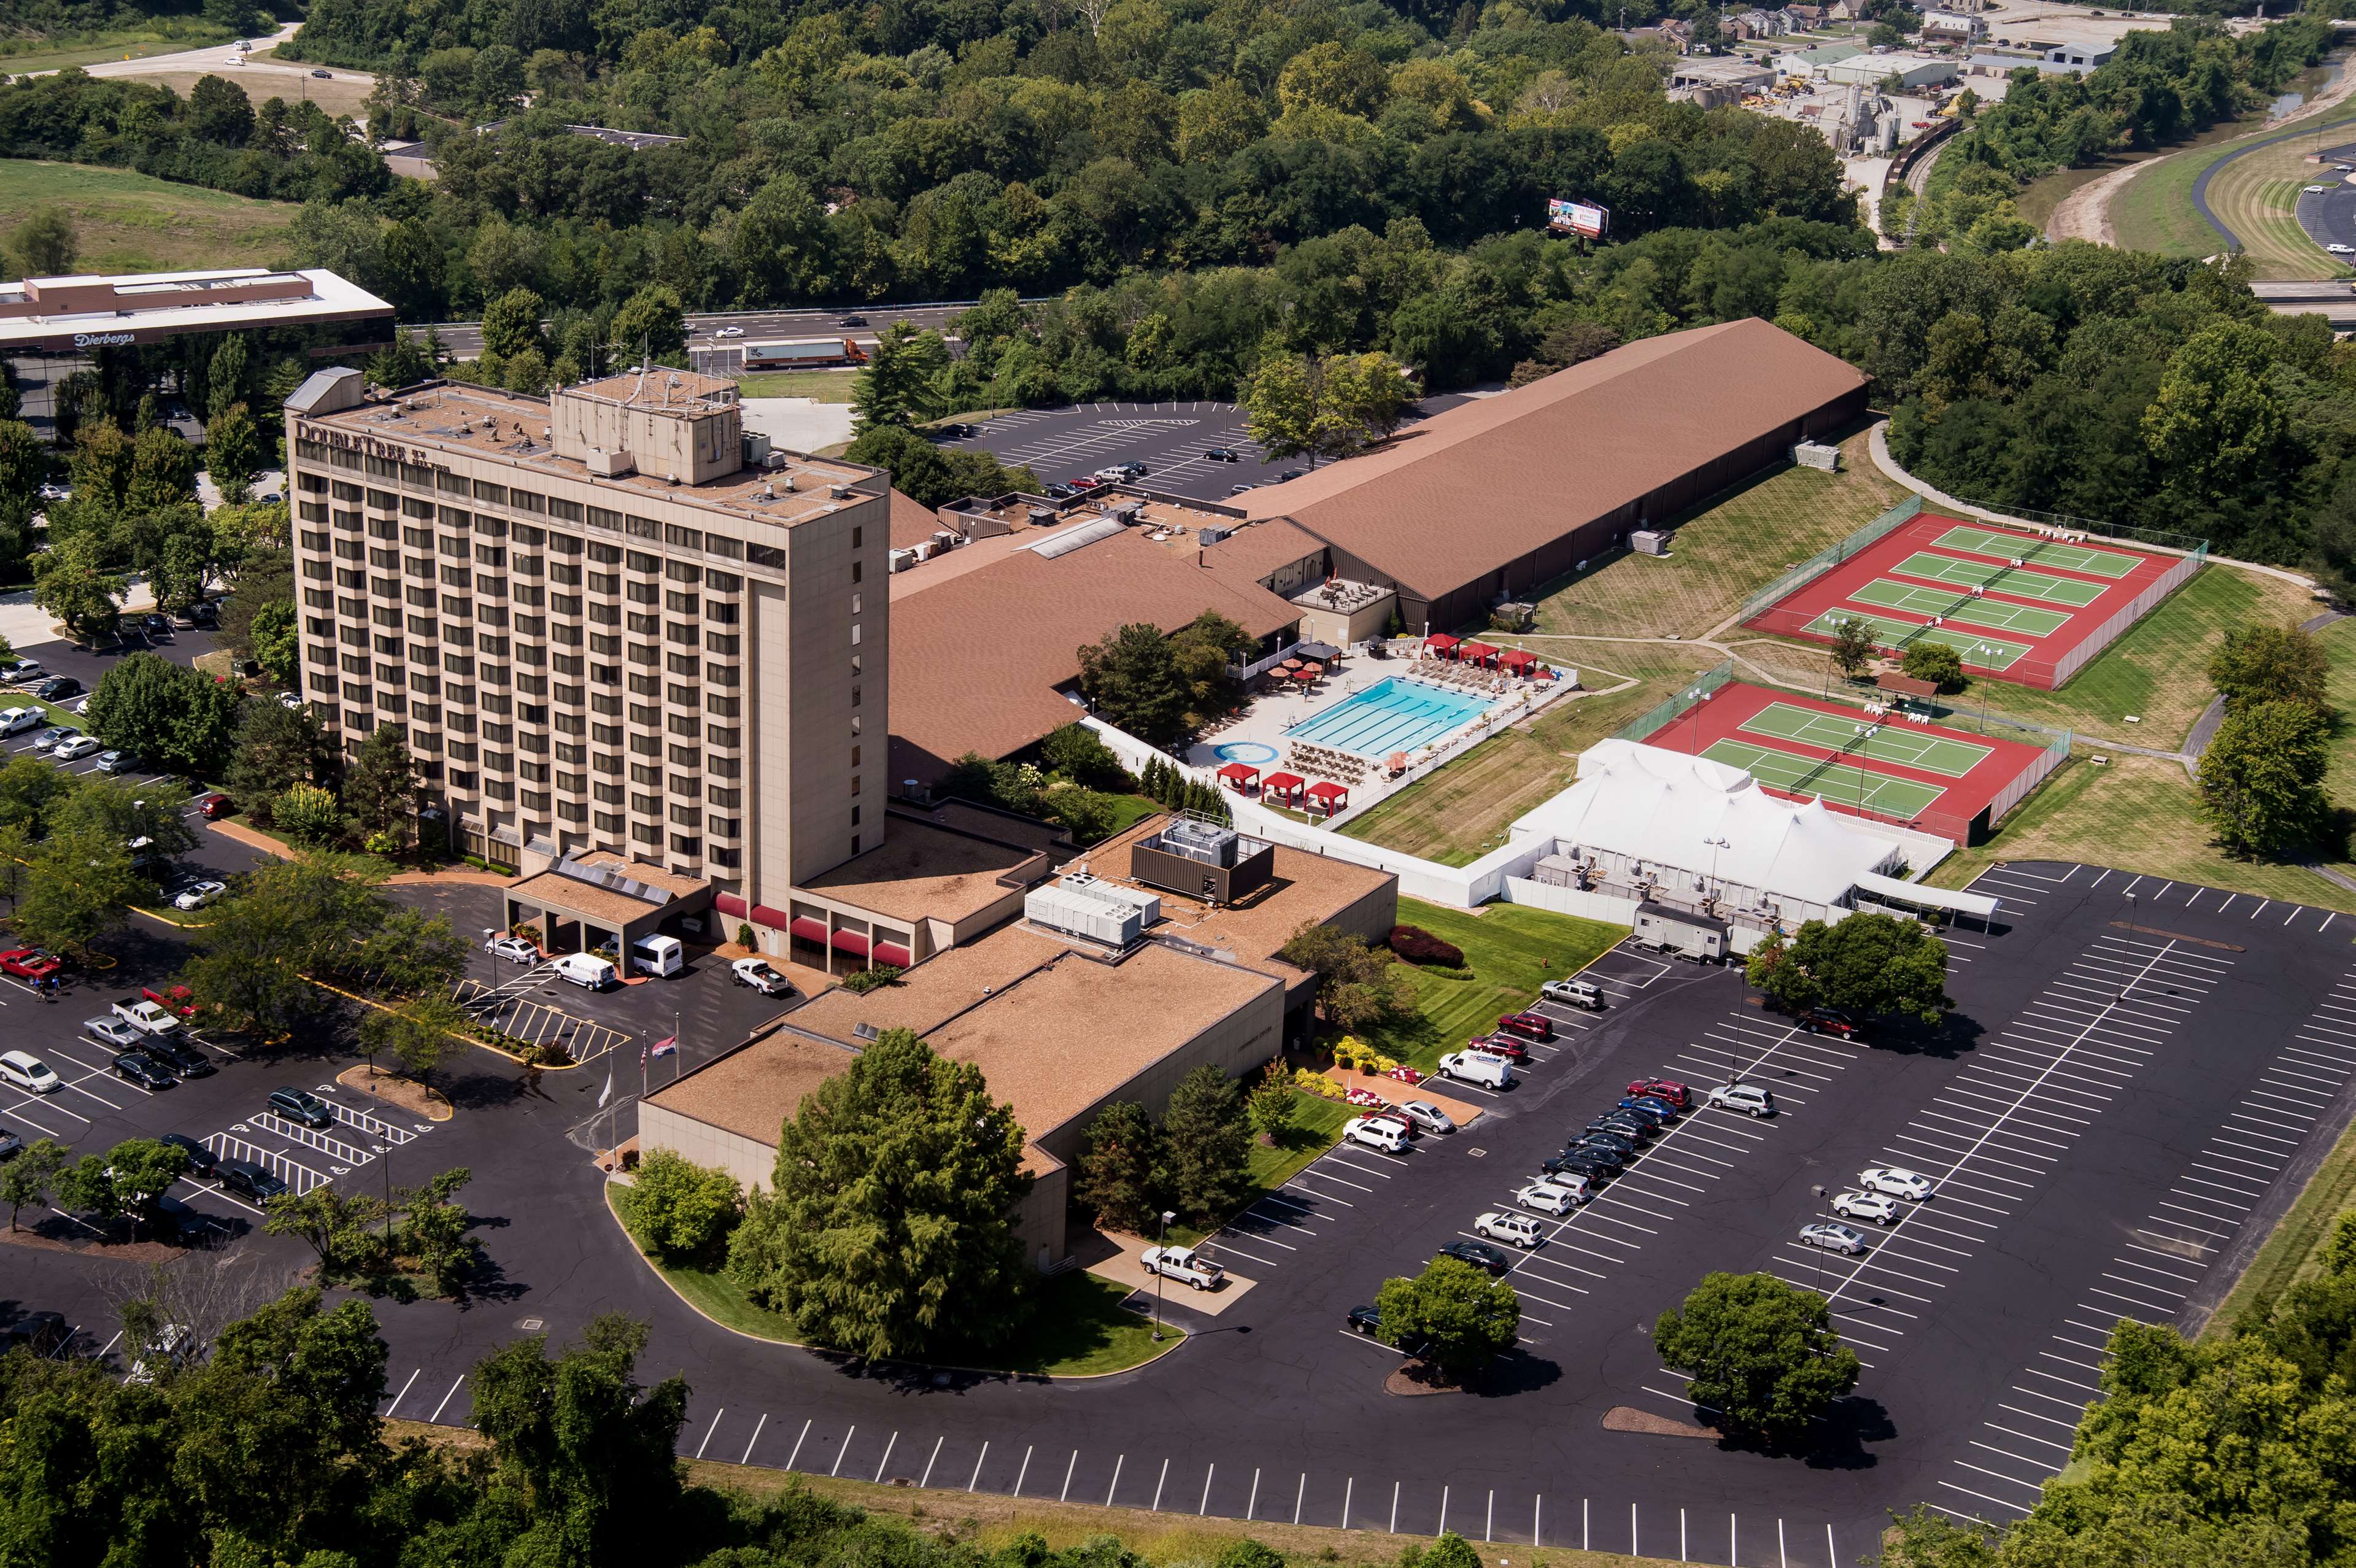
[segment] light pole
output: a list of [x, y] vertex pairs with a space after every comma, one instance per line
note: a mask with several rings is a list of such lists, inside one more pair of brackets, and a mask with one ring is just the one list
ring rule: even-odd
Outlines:
[[1163, 1336], [1159, 1314], [1162, 1302], [1164, 1275], [1159, 1264], [1161, 1261], [1159, 1254], [1166, 1245], [1167, 1226], [1176, 1217], [1173, 1211], [1162, 1211], [1160, 1215], [1160, 1229], [1157, 1240], [1157, 1267], [1155, 1273], [1156, 1290], [1153, 1324], [1151, 1338], [1154, 1343], [1162, 1342]]
[[1689, 713], [1689, 746], [1697, 746], [1697, 723], [1700, 707], [1708, 701], [1711, 693], [1696, 687], [1684, 694], [1692, 703]]

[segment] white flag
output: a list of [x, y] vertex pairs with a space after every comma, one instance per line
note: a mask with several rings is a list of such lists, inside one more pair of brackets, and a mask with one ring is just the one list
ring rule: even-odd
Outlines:
[[611, 1096], [613, 1086], [613, 1079], [612, 1070], [609, 1066], [609, 1074], [595, 1107], [601, 1109], [605, 1107]]

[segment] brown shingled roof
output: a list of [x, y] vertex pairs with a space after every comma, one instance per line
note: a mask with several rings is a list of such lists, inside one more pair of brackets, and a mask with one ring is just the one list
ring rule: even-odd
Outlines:
[[992, 757], [1007, 756], [1081, 715], [1055, 689], [1078, 676], [1077, 649], [1125, 623], [1150, 622], [1172, 633], [1212, 608], [1258, 637], [1299, 621], [1301, 611], [1259, 584], [1258, 575], [1318, 549], [1316, 541], [1282, 522], [1242, 529], [1234, 538], [1198, 552], [1154, 543], [1135, 528], [1053, 558], [1020, 549], [980, 569], [924, 584], [921, 567], [894, 603], [891, 688], [894, 778], [937, 779], [949, 762], [969, 750]]
[[889, 542], [892, 549], [907, 549], [929, 541], [943, 526], [935, 511], [894, 487], [889, 495]]
[[1511, 392], [1459, 404], [1404, 432], [1384, 448], [1239, 498], [1254, 518], [1285, 517], [1422, 595], [1439, 597], [1605, 515], [1863, 385], [1868, 378], [1847, 363], [1760, 319], [1750, 318], [1644, 339]]

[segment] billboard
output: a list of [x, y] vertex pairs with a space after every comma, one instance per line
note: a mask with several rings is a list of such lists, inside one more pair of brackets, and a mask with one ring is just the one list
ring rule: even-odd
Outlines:
[[1548, 202], [1548, 225], [1553, 231], [1572, 232], [1591, 239], [1603, 237], [1608, 228], [1609, 210], [1597, 205], [1560, 199], [1550, 199]]

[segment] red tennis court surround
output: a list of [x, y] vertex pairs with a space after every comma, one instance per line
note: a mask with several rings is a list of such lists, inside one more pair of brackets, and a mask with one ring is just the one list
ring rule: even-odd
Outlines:
[[2191, 575], [2201, 564], [2199, 556], [2157, 555], [2100, 537], [2065, 536], [1923, 512], [1804, 583], [1744, 623], [1751, 628], [1829, 644], [1832, 626], [1842, 618], [1862, 618], [1874, 627], [1886, 650], [1928, 640], [1954, 646], [1972, 674], [2045, 689], [2057, 688]]
[[[1744, 767], [1770, 791], [1788, 799], [1821, 799], [1829, 809], [1917, 829], [1963, 844], [1978, 841], [2066, 757], [2067, 744], [2041, 746], [1935, 725], [1914, 724], [1896, 710], [1874, 716], [1858, 708], [1772, 689], [1730, 682], [1646, 736], [1644, 743]], [[1882, 733], [1846, 752], [1805, 737], [1811, 728], [1848, 732], [1878, 722]], [[1935, 791], [1935, 800], [1905, 811], [1876, 809], [1871, 799], [1885, 791], [1916, 800]], [[1961, 772], [1891, 760], [1891, 753], [1934, 753]]]

